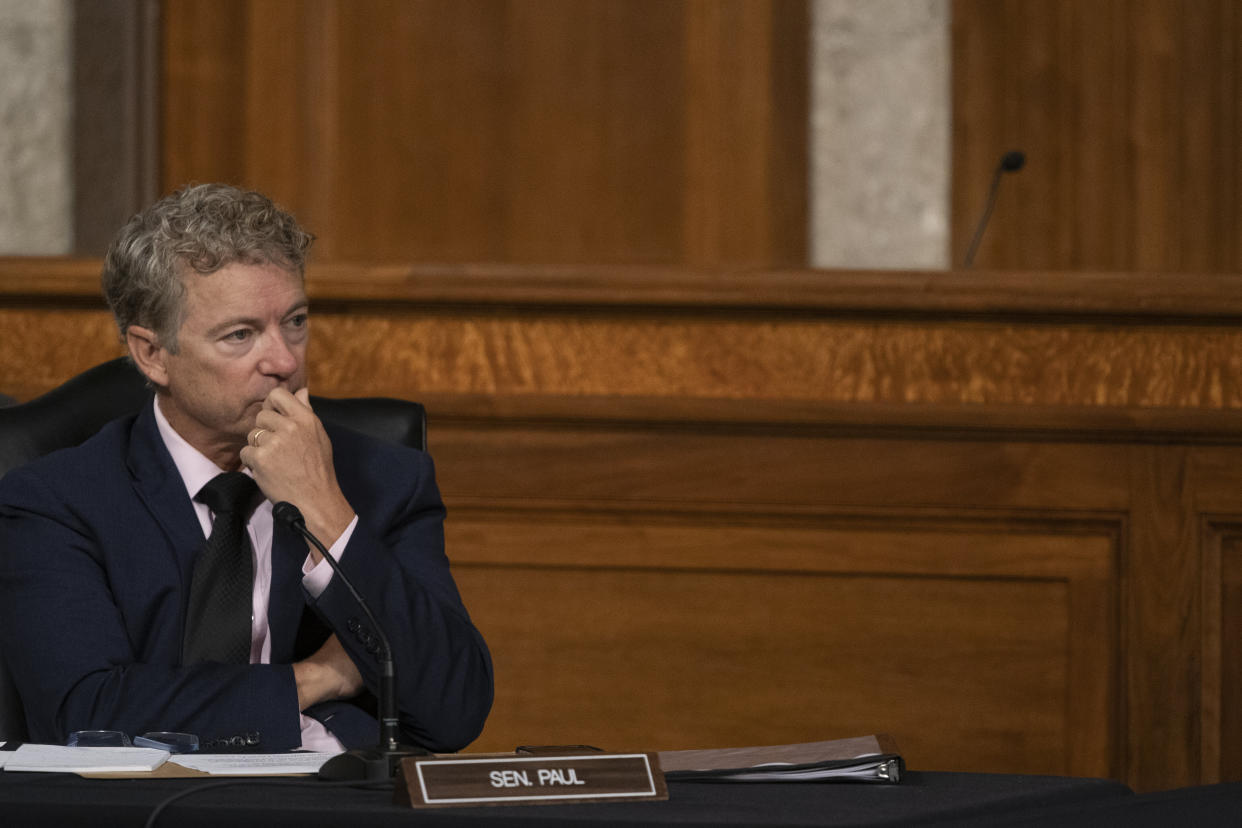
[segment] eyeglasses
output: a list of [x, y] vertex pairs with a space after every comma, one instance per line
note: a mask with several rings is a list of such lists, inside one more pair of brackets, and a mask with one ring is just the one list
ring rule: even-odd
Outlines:
[[71, 732], [67, 745], [81, 747], [144, 747], [161, 749], [173, 753], [186, 753], [199, 751], [199, 738], [192, 734], [173, 732], [148, 732], [132, 739], [122, 731], [114, 730], [84, 730]]

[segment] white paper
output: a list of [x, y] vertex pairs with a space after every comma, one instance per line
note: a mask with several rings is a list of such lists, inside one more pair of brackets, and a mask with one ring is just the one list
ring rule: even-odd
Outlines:
[[163, 764], [169, 757], [168, 751], [151, 748], [119, 747], [72, 747], [26, 743], [21, 745], [16, 751], [4, 752], [4, 771], [13, 771], [94, 773], [151, 771]]
[[296, 752], [275, 754], [175, 754], [169, 761], [187, 768], [215, 775], [248, 775], [261, 776], [287, 774], [315, 774], [325, 762], [339, 754], [327, 752]]

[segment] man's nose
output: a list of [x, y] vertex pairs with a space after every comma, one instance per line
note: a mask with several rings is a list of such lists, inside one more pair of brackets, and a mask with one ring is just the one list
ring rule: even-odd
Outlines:
[[259, 363], [259, 369], [264, 373], [284, 377], [288, 376], [294, 373], [299, 365], [297, 356], [283, 337], [277, 334], [265, 337], [264, 350]]

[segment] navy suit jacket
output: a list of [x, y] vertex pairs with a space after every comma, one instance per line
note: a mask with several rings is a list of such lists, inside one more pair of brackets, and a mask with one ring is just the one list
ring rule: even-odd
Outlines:
[[[270, 609], [271, 665], [181, 664], [183, 629], [194, 561], [205, 540], [186, 489], [159, 434], [150, 404], [139, 415], [115, 421], [81, 446], [56, 452], [9, 473], [0, 481], [0, 647], [24, 704], [32, 741], [63, 743], [71, 730], [116, 728], [132, 735], [154, 730], [191, 732], [206, 740], [247, 738], [263, 750], [286, 750], [300, 745], [299, 713], [291, 663], [309, 655], [334, 630], [373, 694], [379, 681], [373, 632], [345, 587], [336, 576], [316, 600], [301, 585], [306, 542], [283, 524], [274, 528]], [[437, 751], [459, 750], [479, 735], [492, 701], [492, 666], [487, 648], [461, 601], [443, 550], [443, 508], [428, 455], [327, 424], [338, 482], [360, 518], [339, 562], [385, 628], [395, 655], [400, 723], [407, 739]], [[378, 728], [363, 699], [320, 703], [308, 710], [349, 748], [376, 745]]]

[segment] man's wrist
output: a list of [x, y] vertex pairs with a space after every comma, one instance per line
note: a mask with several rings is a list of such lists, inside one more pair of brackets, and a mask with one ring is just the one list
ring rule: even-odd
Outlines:
[[357, 669], [335, 635], [332, 635], [316, 653], [302, 661], [292, 664], [298, 699], [299, 710], [304, 710], [319, 702], [353, 696], [362, 689], [362, 679]]
[[299, 711], [303, 711], [314, 704], [325, 699], [324, 692], [324, 671], [321, 666], [309, 661], [303, 661], [292, 664], [297, 695]]
[[[355, 512], [348, 502], [342, 496], [338, 502], [325, 509], [317, 509], [303, 512], [306, 528], [327, 548], [331, 548], [354, 520]], [[322, 558], [318, 550], [308, 540], [307, 544], [313, 561], [317, 564]]]

